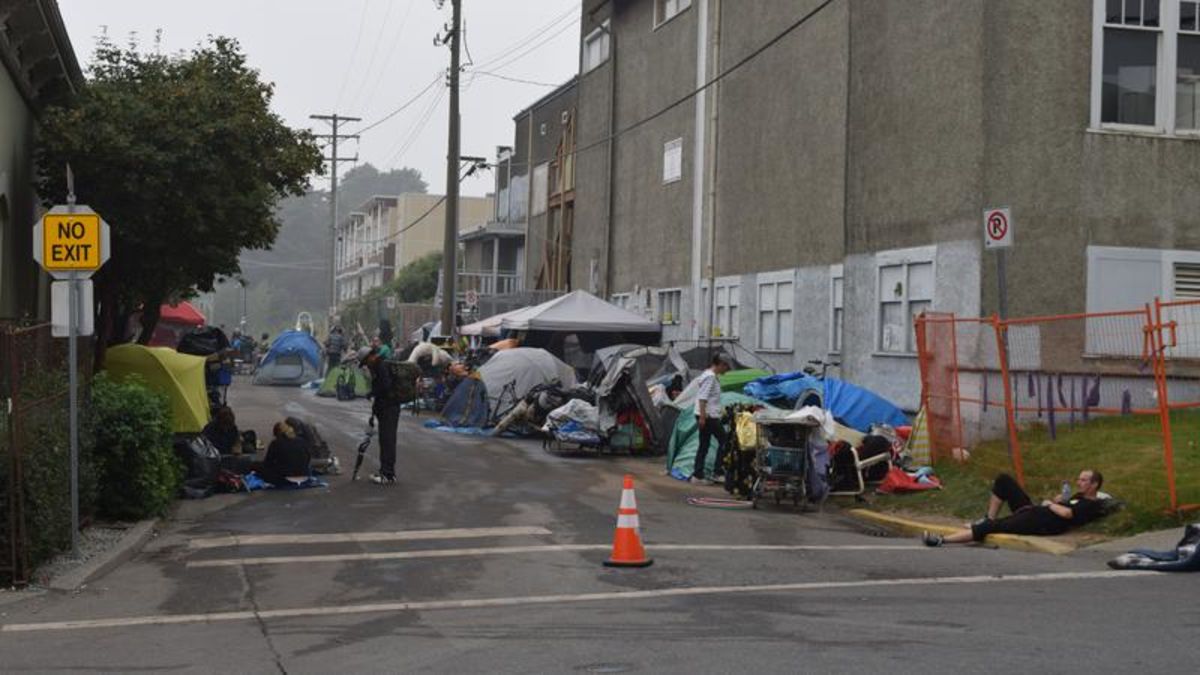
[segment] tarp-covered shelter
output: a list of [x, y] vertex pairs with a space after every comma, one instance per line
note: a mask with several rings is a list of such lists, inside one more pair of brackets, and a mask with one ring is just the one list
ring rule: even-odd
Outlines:
[[337, 397], [339, 384], [348, 387], [348, 391], [353, 392], [353, 398], [364, 398], [369, 395], [371, 386], [370, 376], [365, 369], [359, 367], [355, 362], [343, 362], [329, 370], [317, 392], [317, 396], [328, 397]]
[[607, 302], [585, 291], [578, 290], [532, 307], [525, 308], [505, 317], [500, 324], [504, 331], [517, 331], [523, 334], [522, 344], [535, 347], [543, 347], [560, 356], [564, 354], [566, 337], [573, 334], [577, 337], [580, 348], [585, 352], [593, 352], [603, 347], [625, 343], [648, 345], [659, 344], [661, 337], [661, 324]]
[[673, 348], [623, 345], [616, 349], [601, 350], [604, 354], [598, 352], [592, 375], [600, 379], [595, 388], [599, 418], [599, 429], [602, 434], [609, 434], [617, 427], [622, 413], [636, 413], [644, 423], [650, 445], [658, 449], [664, 449], [671, 430], [651, 399], [649, 388], [651, 384], [676, 377], [687, 378], [688, 368]]
[[105, 369], [114, 379], [122, 380], [136, 374], [152, 389], [166, 396], [170, 404], [172, 428], [176, 433], [199, 433], [209, 421], [209, 403], [205, 386], [205, 357], [182, 354], [167, 347], [150, 347], [134, 344], [122, 344], [107, 349], [105, 355]]
[[544, 349], [523, 347], [499, 351], [493, 356], [477, 371], [486, 388], [492, 414], [502, 405], [510, 406], [522, 398], [535, 386], [557, 382], [564, 388], [574, 387], [576, 383], [575, 373], [572, 368]]
[[457, 384], [443, 408], [441, 414], [445, 423], [453, 427], [468, 428], [481, 428], [487, 425], [490, 413], [487, 388], [483, 381], [477, 377], [468, 377]]
[[908, 419], [900, 408], [872, 391], [836, 378], [818, 379], [801, 372], [796, 372], [761, 378], [745, 385], [744, 393], [778, 406], [797, 407], [814, 404], [823, 407], [844, 424], [860, 431], [867, 432], [872, 424], [880, 423], [895, 426], [908, 425]]
[[309, 333], [302, 331], [288, 330], [277, 336], [255, 372], [254, 384], [261, 385], [297, 386], [318, 378], [321, 370], [322, 354], [321, 347]]

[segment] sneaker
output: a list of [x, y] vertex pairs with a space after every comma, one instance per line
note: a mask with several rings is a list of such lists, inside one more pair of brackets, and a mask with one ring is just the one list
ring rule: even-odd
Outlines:
[[943, 536], [926, 531], [922, 535], [922, 542], [929, 547], [939, 547], [943, 545]]
[[985, 524], [992, 521], [986, 515], [979, 519], [969, 523], [964, 524], [967, 528], [972, 529]]
[[373, 474], [370, 479], [371, 483], [379, 485], [395, 485], [397, 481], [394, 476], [384, 476], [380, 474]]

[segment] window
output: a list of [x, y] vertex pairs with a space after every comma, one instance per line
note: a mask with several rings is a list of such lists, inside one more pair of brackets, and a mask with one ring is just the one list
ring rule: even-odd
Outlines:
[[790, 273], [785, 275], [761, 275], [758, 287], [758, 349], [770, 351], [791, 351], [793, 347], [793, 327], [792, 323], [794, 282]]
[[682, 294], [680, 289], [670, 289], [658, 291], [658, 317], [662, 324], [676, 324], [680, 323], [680, 314]]
[[1097, 128], [1121, 128], [1170, 134], [1200, 134], [1200, 0], [1094, 0], [1093, 40], [1092, 127]]
[[663, 157], [663, 184], [668, 184], [681, 180], [682, 174], [682, 138], [678, 138], [664, 144]]
[[[1087, 313], [1140, 311], [1157, 297], [1167, 301], [1186, 301], [1200, 298], [1200, 251], [1174, 250], [1089, 246], [1087, 250]], [[1143, 351], [1141, 332], [1146, 319], [1142, 314], [1126, 316], [1095, 318], [1087, 320], [1085, 354], [1093, 356], [1122, 356], [1141, 359]], [[1191, 331], [1179, 330], [1179, 345], [1170, 352], [1174, 357], [1200, 358], [1200, 344], [1195, 341]], [[1185, 326], [1194, 322], [1195, 306], [1164, 309], [1163, 320], [1167, 322], [1174, 320]]]
[[711, 310], [712, 314], [711, 337], [737, 337], [739, 330], [740, 283], [735, 281], [736, 277], [729, 277], [723, 281], [718, 279], [715, 284], [716, 290], [715, 301], [711, 295], [707, 280], [702, 285], [703, 311], [707, 314]]
[[595, 29], [584, 38], [582, 53], [582, 67], [581, 72], [586, 73], [592, 70], [608, 60], [610, 45], [610, 37], [608, 29], [611, 23], [607, 20], [602, 23], [600, 28]]
[[840, 353], [842, 349], [844, 318], [844, 274], [842, 265], [833, 265], [830, 270], [830, 338], [829, 349], [830, 353]]
[[546, 212], [547, 208], [548, 186], [548, 177], [549, 163], [542, 163], [534, 168], [532, 176], [532, 190], [530, 210], [530, 215], [539, 215]]
[[630, 293], [620, 293], [611, 295], [610, 303], [623, 309], [629, 309]]
[[885, 353], [911, 354], [916, 352], [915, 317], [931, 308], [934, 292], [934, 266], [931, 253], [920, 257], [904, 252], [897, 252], [890, 255], [878, 255], [878, 290], [879, 308], [878, 321], [879, 329], [877, 346], [879, 351]]
[[655, 0], [655, 28], [668, 21], [690, 6], [692, 0]]

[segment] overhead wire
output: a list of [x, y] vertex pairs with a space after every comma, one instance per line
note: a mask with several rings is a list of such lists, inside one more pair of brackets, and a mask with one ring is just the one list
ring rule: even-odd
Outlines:
[[349, 102], [349, 109], [355, 109], [357, 104], [362, 96], [367, 82], [373, 69], [379, 50], [381, 44], [390, 19], [394, 3], [390, 1], [386, 3], [386, 10], [383, 18], [379, 25], [379, 30], [377, 34], [371, 51], [371, 55], [368, 60], [366, 69], [362, 71], [362, 77], [356, 90], [354, 95]]
[[573, 20], [547, 35], [540, 41], [527, 48], [526, 50], [506, 58], [498, 64], [494, 62], [479, 66], [481, 69], [485, 68], [491, 71], [496, 71], [501, 70], [524, 58], [549, 42], [553, 40], [566, 31], [573, 28], [579, 24], [580, 19], [576, 16]]
[[545, 33], [566, 18], [578, 15], [580, 4], [576, 4], [571, 8], [557, 16], [547, 23], [535, 29], [530, 33], [515, 41], [494, 55], [484, 59], [477, 67], [485, 68], [522, 48]]
[[383, 165], [387, 167], [394, 167], [395, 163], [403, 156], [416, 140], [427, 124], [445, 96], [446, 90], [441, 88], [424, 114], [414, 126], [397, 151], [390, 155], [389, 159]]
[[443, 78], [440, 73], [419, 92], [395, 109], [391, 111], [379, 119], [363, 128], [356, 130], [357, 134], [361, 135], [375, 128], [391, 119], [408, 108], [419, 100]]
[[561, 86], [561, 83], [551, 83], [525, 79], [508, 76], [493, 72], [487, 71], [471, 70], [470, 73], [474, 76], [484, 76], [491, 77], [511, 82], [525, 84], [547, 87], [556, 87]]
[[349, 80], [350, 73], [356, 60], [359, 48], [369, 6], [371, 0], [363, 0], [362, 10], [360, 17], [359, 25], [351, 55], [350, 60], [347, 65], [346, 73], [342, 80], [337, 99], [337, 103], [335, 107], [340, 108], [345, 89]]
[[391, 36], [390, 45], [388, 52], [382, 63], [378, 73], [368, 90], [371, 94], [362, 108], [363, 113], [370, 113], [373, 104], [380, 90], [380, 84], [389, 71], [390, 66], [395, 55], [397, 47], [401, 44], [404, 31], [408, 24], [408, 20], [415, 0], [410, 0], [401, 19], [400, 25], [395, 35]]

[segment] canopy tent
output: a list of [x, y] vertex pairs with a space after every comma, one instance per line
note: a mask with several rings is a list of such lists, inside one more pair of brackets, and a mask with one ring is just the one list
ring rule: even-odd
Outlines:
[[502, 327], [502, 323], [505, 318], [522, 312], [527, 308], [520, 308], [488, 317], [476, 322], [464, 325], [459, 330], [459, 334], [467, 336], [498, 337], [501, 335]]
[[[669, 473], [675, 470], [685, 476], [692, 476], [696, 454], [699, 447], [699, 433], [693, 405], [682, 410], [676, 420], [667, 445], [667, 458], [666, 467]], [[722, 413], [728, 406], [737, 404], [766, 405], [756, 399], [735, 392], [723, 392], [720, 397]], [[714, 440], [706, 459], [705, 475], [709, 476], [713, 474], [717, 454]]]
[[[206, 317], [187, 301], [181, 301], [176, 305], [164, 304], [160, 306], [160, 318], [148, 343], [151, 346], [158, 346], [175, 348], [183, 336], [191, 330], [205, 325]], [[137, 334], [141, 326], [142, 312], [136, 312], [130, 317], [128, 326], [130, 335]]]
[[288, 330], [277, 336], [255, 372], [254, 385], [272, 385], [297, 386], [318, 378], [321, 368], [321, 347], [309, 333], [302, 331]]
[[317, 392], [318, 397], [337, 397], [339, 384], [347, 385], [355, 398], [365, 398], [370, 394], [371, 382], [369, 374], [355, 363], [351, 362], [342, 362], [337, 366], [330, 369]]
[[646, 319], [639, 315], [616, 306], [582, 290], [578, 290], [535, 306], [519, 310], [503, 318], [501, 325], [505, 330], [571, 332], [602, 332], [636, 334], [661, 334], [661, 325], [657, 322]]
[[179, 353], [172, 349], [163, 347], [150, 347], [134, 344], [122, 344], [107, 349], [105, 355], [105, 370], [116, 379], [123, 380], [136, 374], [152, 389], [165, 395], [170, 404], [173, 431], [180, 433], [199, 433], [209, 420], [209, 405], [205, 385], [205, 358]]
[[490, 410], [494, 415], [503, 404], [511, 405], [523, 398], [533, 387], [543, 384], [557, 383], [564, 388], [574, 387], [576, 383], [574, 370], [569, 366], [545, 350], [536, 348], [519, 347], [498, 352], [476, 371], [486, 387]]

